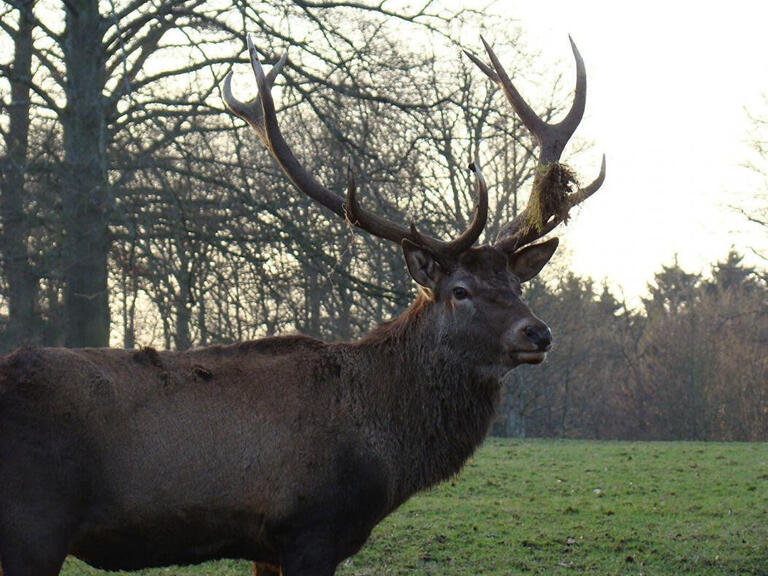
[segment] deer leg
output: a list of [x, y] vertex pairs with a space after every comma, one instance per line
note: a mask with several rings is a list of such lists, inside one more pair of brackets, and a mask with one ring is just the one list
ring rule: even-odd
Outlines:
[[337, 535], [331, 525], [317, 518], [318, 523], [295, 531], [290, 537], [286, 539], [282, 548], [281, 559], [282, 576], [333, 576], [339, 561]]
[[[252, 576], [281, 576], [281, 570], [277, 567], [260, 563], [254, 562], [252, 565]], [[0, 571], [0, 576], [3, 576], [1, 572]]]
[[289, 523], [289, 530], [282, 536], [280, 550], [283, 576], [333, 576], [339, 563], [359, 550], [366, 541], [373, 527], [385, 514], [389, 500], [388, 487], [386, 481], [386, 469], [377, 459], [356, 453], [354, 449], [340, 449], [335, 459], [336, 470], [332, 481], [328, 482], [327, 491], [317, 497], [316, 503], [308, 504], [308, 509], [295, 521]]
[[2, 566], [0, 570], [0, 576], [58, 576], [67, 554], [68, 542], [68, 536], [52, 532], [41, 528], [31, 532], [13, 534], [12, 539], [3, 534], [0, 551]]
[[89, 460], [81, 448], [84, 443], [70, 428], [62, 426], [54, 417], [36, 420], [24, 410], [14, 411], [3, 405], [0, 409], [0, 533], [0, 556], [3, 576], [57, 576], [60, 571], [81, 522], [88, 492], [83, 473]]
[[68, 552], [73, 534], [76, 530], [77, 524], [67, 507], [58, 506], [41, 496], [38, 502], [29, 503], [26, 498], [20, 501], [11, 501], [9, 497], [0, 498], [0, 576], [58, 576]]
[[41, 558], [39, 555], [33, 558], [22, 555], [11, 555], [5, 563], [5, 569], [0, 574], [6, 576], [57, 576], [61, 569], [65, 557], [58, 558], [54, 557]]
[[337, 563], [329, 558], [311, 557], [304, 554], [300, 554], [286, 559], [283, 566], [282, 576], [332, 576], [335, 574]]
[[[21, 466], [17, 468], [26, 482], [10, 480], [7, 468], [0, 465], [0, 485], [9, 492], [0, 495], [0, 576], [57, 576], [60, 571], [78, 527], [79, 508], [76, 502], [81, 496], [68, 497], [60, 492], [77, 490], [69, 486], [53, 486], [54, 482], [50, 478], [55, 472], [47, 475], [37, 471], [37, 475], [33, 475]], [[54, 470], [62, 476], [61, 483], [66, 485], [66, 471], [60, 467]]]
[[76, 523], [68, 510], [40, 496], [38, 502], [29, 504], [29, 500], [13, 501], [8, 497], [0, 498], [0, 576], [54, 576], [58, 575], [69, 550], [73, 533], [76, 531]]

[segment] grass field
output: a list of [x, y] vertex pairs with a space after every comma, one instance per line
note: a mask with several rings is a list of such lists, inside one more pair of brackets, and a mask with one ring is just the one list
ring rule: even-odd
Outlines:
[[[768, 575], [768, 444], [672, 443], [627, 443], [575, 441], [515, 441], [489, 440], [455, 480], [418, 496], [377, 527], [365, 549], [342, 565], [339, 574], [346, 576], [401, 575], [500, 575], [523, 574], [558, 575], [590, 574], [609, 575]], [[248, 576], [248, 563], [220, 562], [189, 568], [172, 568], [140, 572], [148, 576], [193, 575]], [[104, 574], [69, 559], [63, 573], [67, 576], [93, 576]]]

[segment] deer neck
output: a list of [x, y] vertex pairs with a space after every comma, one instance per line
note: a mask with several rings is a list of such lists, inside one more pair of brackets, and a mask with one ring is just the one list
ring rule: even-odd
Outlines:
[[392, 437], [396, 451], [391, 456], [392, 467], [396, 469], [399, 500], [404, 500], [413, 493], [443, 480], [458, 472], [484, 438], [493, 418], [498, 401], [501, 372], [473, 364], [471, 355], [452, 339], [447, 337], [435, 304], [421, 296], [408, 310], [395, 320], [380, 327], [360, 342], [372, 370], [371, 391], [379, 397], [371, 404], [377, 412], [374, 419]]

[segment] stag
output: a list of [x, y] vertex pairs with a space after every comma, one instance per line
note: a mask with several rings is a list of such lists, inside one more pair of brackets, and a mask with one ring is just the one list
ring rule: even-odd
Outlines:
[[6, 576], [53, 576], [69, 553], [94, 566], [110, 570], [193, 563], [224, 557], [249, 559], [286, 576], [332, 576], [340, 562], [360, 549], [374, 526], [412, 495], [457, 473], [485, 436], [497, 404], [502, 374], [522, 363], [542, 363], [551, 345], [550, 329], [521, 301], [521, 284], [537, 274], [556, 250], [557, 238], [535, 243], [567, 217], [568, 210], [596, 191], [604, 178], [604, 160], [599, 177], [584, 189], [575, 188], [570, 172], [559, 164], [560, 153], [581, 120], [587, 82], [582, 59], [573, 45], [577, 68], [576, 96], [564, 121], [553, 126], [540, 120], [520, 96], [487, 43], [490, 66], [470, 55], [488, 77], [499, 85], [542, 149], [531, 205], [506, 226], [492, 245], [474, 246], [487, 218], [487, 188], [477, 161], [471, 166], [476, 178], [476, 210], [467, 228], [451, 240], [441, 240], [361, 208], [351, 172], [345, 199], [322, 186], [303, 168], [281, 135], [270, 90], [286, 58], [265, 74], [249, 38], [248, 46], [259, 95], [244, 103], [232, 96], [230, 75], [222, 86], [226, 106], [249, 124], [296, 188], [365, 232], [401, 244], [408, 271], [421, 290], [409, 309], [354, 343], [325, 343], [299, 334], [183, 352], [103, 349], [21, 349], [0, 360], [0, 561]]

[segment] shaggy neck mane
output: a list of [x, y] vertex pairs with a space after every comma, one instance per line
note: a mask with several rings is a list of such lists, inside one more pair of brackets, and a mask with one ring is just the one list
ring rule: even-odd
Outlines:
[[430, 295], [420, 290], [414, 302], [401, 314], [393, 319], [380, 324], [356, 343], [362, 345], [378, 345], [390, 342], [399, 341], [413, 331], [415, 325], [419, 324], [425, 314], [425, 310], [434, 303]]
[[[444, 334], [436, 304], [428, 295], [421, 293], [409, 308], [398, 317], [377, 327], [367, 336], [351, 345], [362, 356], [369, 369], [370, 379], [363, 387], [363, 395], [369, 397], [369, 403], [377, 412], [372, 420], [381, 423], [388, 429], [380, 432], [392, 435], [397, 451], [391, 455], [391, 465], [398, 471], [398, 501], [403, 501], [413, 493], [456, 474], [484, 438], [495, 413], [500, 387], [498, 378], [485, 376], [466, 351], [449, 344]], [[382, 419], [384, 409], [387, 417]]]

